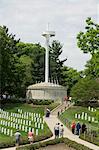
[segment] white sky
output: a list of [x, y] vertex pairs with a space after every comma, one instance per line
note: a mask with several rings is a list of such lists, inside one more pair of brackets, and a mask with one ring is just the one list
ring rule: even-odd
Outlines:
[[41, 36], [42, 32], [46, 30], [47, 23], [49, 22], [50, 24], [50, 30], [54, 30], [56, 32], [56, 36], [52, 39], [59, 40], [63, 45], [63, 52], [61, 56], [62, 59], [66, 57], [68, 57], [68, 59], [65, 63], [66, 66], [70, 66], [78, 70], [80, 70], [84, 69], [85, 62], [90, 58], [88, 54], [83, 54], [77, 47], [77, 45], [76, 36], [78, 32], [84, 30], [85, 25], [85, 21], [87, 17], [91, 17], [95, 22], [97, 19], [97, 1], [99, 0], [0, 0], [0, 25], [5, 25], [9, 28], [9, 32], [15, 34], [17, 38], [19, 38], [24, 42], [29, 42], [36, 43], [40, 42], [42, 46], [45, 46], [45, 39]]

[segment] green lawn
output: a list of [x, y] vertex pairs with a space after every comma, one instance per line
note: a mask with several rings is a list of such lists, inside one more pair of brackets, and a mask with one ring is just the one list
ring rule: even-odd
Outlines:
[[[83, 112], [88, 113], [88, 115], [92, 116], [90, 117], [94, 117], [98, 119], [99, 119], [99, 109], [98, 107], [96, 112], [93, 112], [89, 111], [87, 107], [75, 106], [74, 106], [70, 108], [63, 113], [59, 116], [60, 120], [71, 129], [71, 125], [72, 121], [75, 121], [77, 124], [78, 120], [81, 124], [84, 123], [86, 124], [88, 132], [91, 133], [89, 132], [95, 131], [97, 134], [97, 136], [93, 138], [93, 141], [92, 138], [89, 133], [88, 136], [90, 137], [85, 136], [88, 138], [85, 140], [89, 140], [89, 141], [98, 145], [99, 145], [99, 122], [97, 123], [91, 122], [87, 122], [89, 121], [82, 119], [84, 120], [80, 119], [75, 119], [75, 114], [78, 113], [76, 114], [81, 114]], [[83, 134], [82, 137], [83, 139]]]
[[[34, 113], [40, 113], [42, 118], [44, 114], [44, 107], [40, 106], [41, 107], [33, 107], [29, 104], [20, 104], [16, 103], [18, 104], [9, 104], [4, 106], [3, 109], [4, 110], [9, 112], [13, 112], [17, 113], [18, 108], [19, 109], [22, 109], [24, 113], [25, 112], [34, 112], [32, 113], [36, 112]], [[0, 145], [1, 147], [2, 143], [12, 143], [10, 142], [15, 143], [14, 135], [13, 137], [12, 137], [5, 135], [1, 133], [0, 134]], [[45, 122], [44, 125], [44, 129], [43, 130], [39, 129], [39, 134], [37, 138], [39, 139], [40, 136], [40, 140], [43, 135], [43, 137], [47, 135], [47, 137], [50, 133], [51, 135], [51, 132]], [[19, 132], [21, 132], [23, 141], [26, 140], [24, 141], [28, 141], [27, 137], [27, 133], [22, 131]], [[16, 132], [16, 129], [13, 129], [14, 132]]]
[[9, 104], [3, 107], [3, 109], [9, 112], [17, 112], [18, 109], [21, 109], [25, 112], [34, 112], [42, 114], [43, 117], [44, 113], [44, 108], [42, 106], [38, 108], [39, 107], [32, 107], [31, 105], [24, 103], [26, 104], [15, 103], [17, 104]]
[[79, 123], [86, 123], [86, 125], [87, 125], [91, 128], [95, 130], [97, 130], [98, 126], [98, 124], [96, 123], [91, 122], [91, 123], [86, 120], [82, 119], [84, 120], [81, 119], [75, 119], [75, 114], [78, 113], [76, 114], [81, 114], [83, 112], [88, 113], [88, 115], [90, 115], [92, 117], [97, 117], [96, 113], [98, 112], [94, 112], [88, 111], [88, 108], [87, 107], [73, 106], [74, 107], [70, 108], [67, 110], [62, 114], [61, 113], [60, 119], [63, 120], [61, 121], [65, 123], [66, 121], [66, 119], [71, 122], [75, 120], [76, 123], [78, 120], [81, 122]]

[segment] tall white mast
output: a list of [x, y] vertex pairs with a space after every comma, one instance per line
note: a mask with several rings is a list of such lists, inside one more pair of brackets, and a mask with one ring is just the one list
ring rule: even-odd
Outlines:
[[[46, 48], [45, 61], [45, 82], [48, 83], [49, 77], [49, 43], [50, 37], [55, 36], [55, 32], [53, 31], [45, 31], [44, 33], [43, 31], [42, 37], [43, 35], [46, 39]], [[49, 29], [49, 24], [48, 27]]]
[[97, 2], [97, 22], [99, 25], [99, 2]]

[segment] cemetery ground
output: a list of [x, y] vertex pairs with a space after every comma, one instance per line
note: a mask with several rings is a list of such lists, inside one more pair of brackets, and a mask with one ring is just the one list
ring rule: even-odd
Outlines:
[[71, 125], [74, 120], [76, 124], [78, 121], [82, 124], [83, 123], [85, 123], [87, 128], [87, 132], [84, 133], [86, 134], [80, 134], [80, 138], [81, 138], [95, 144], [99, 146], [99, 108], [86, 107], [76, 106], [72, 106], [72, 107], [62, 113], [59, 117], [60, 120], [70, 129], [71, 129]]
[[[24, 103], [16, 103], [14, 104], [7, 104], [1, 109], [0, 110], [0, 148], [9, 147], [14, 146], [15, 144], [15, 139], [14, 134], [16, 131], [18, 129], [22, 136], [22, 139], [21, 144], [25, 144], [29, 142], [28, 141], [27, 134], [29, 129], [32, 128], [34, 133], [35, 133], [35, 141], [39, 141], [47, 138], [51, 136], [52, 136], [52, 134], [46, 123], [45, 123], [43, 119], [45, 108], [47, 108], [47, 105], [45, 106], [40, 105], [36, 105]], [[57, 103], [53, 103], [49, 105], [48, 106], [51, 110], [55, 108], [58, 104]], [[40, 119], [37, 119], [38, 118]]]

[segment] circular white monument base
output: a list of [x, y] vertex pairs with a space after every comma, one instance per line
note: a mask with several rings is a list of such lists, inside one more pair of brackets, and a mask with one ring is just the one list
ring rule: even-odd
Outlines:
[[42, 83], [34, 84], [35, 85], [30, 85], [27, 89], [26, 95], [28, 99], [40, 99], [44, 100], [42, 99], [47, 100], [62, 100], [66, 95], [67, 97], [67, 87], [63, 87], [63, 86], [51, 83], [41, 82]]

